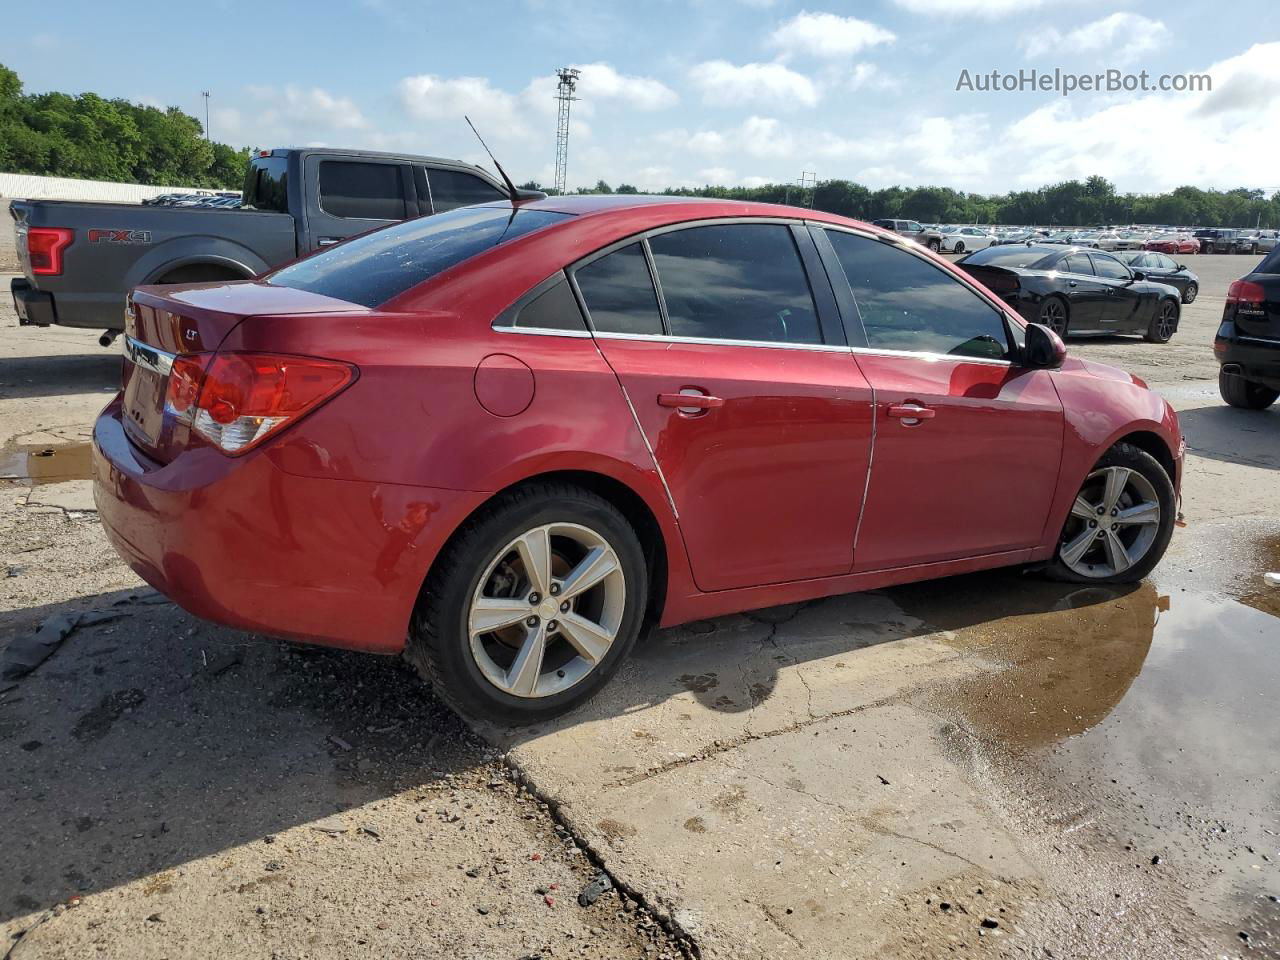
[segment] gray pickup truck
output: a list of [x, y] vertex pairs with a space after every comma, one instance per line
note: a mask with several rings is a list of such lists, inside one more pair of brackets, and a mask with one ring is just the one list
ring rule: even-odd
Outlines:
[[16, 200], [12, 202], [19, 260], [24, 276], [10, 281], [20, 325], [102, 328], [104, 346], [123, 328], [125, 294], [138, 285], [249, 278], [320, 248], [388, 223], [509, 197], [505, 186], [481, 168], [453, 160], [362, 151], [311, 148], [265, 150], [253, 155], [247, 169], [242, 208], [227, 210], [68, 201]]

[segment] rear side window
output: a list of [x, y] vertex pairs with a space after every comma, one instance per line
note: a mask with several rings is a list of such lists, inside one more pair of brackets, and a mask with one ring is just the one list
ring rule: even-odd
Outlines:
[[357, 219], [386, 220], [403, 220], [406, 212], [400, 166], [392, 164], [324, 160], [319, 165], [320, 208], [334, 217]]
[[381, 304], [440, 273], [502, 243], [566, 220], [571, 215], [535, 209], [512, 209], [508, 206], [471, 208], [410, 220], [362, 235], [316, 253], [267, 276], [267, 282], [327, 296], [372, 308]]
[[598, 332], [657, 335], [664, 333], [660, 309], [643, 248], [637, 241], [578, 268], [573, 274], [585, 304], [593, 327]]
[[828, 230], [828, 235], [849, 283], [870, 348], [1005, 360], [1010, 349], [1002, 314], [957, 279], [935, 265], [892, 244], [860, 236]]
[[437, 213], [454, 209], [458, 207], [507, 199], [507, 195], [477, 176], [458, 171], [431, 168], [427, 168], [433, 208]]
[[567, 281], [562, 273], [548, 286], [518, 309], [512, 319], [513, 326], [520, 328], [551, 330], [586, 331], [586, 325], [577, 301]]
[[262, 211], [288, 212], [287, 184], [288, 168], [288, 157], [254, 157], [247, 171], [243, 200], [243, 207]]
[[1077, 274], [1091, 276], [1096, 274], [1089, 258], [1086, 254], [1073, 254], [1063, 258], [1061, 269], [1067, 272]]
[[686, 228], [650, 237], [649, 243], [666, 306], [671, 335], [675, 336], [777, 343], [816, 344], [823, 343], [812, 293], [789, 226], [779, 224], [728, 224]]
[[1280, 246], [1277, 246], [1264, 260], [1256, 269], [1254, 272], [1268, 274], [1280, 274]]

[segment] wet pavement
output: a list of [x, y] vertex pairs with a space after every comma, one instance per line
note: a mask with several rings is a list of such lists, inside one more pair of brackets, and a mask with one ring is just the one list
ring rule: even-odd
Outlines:
[[0, 448], [0, 480], [14, 480], [40, 485], [86, 479], [90, 478], [91, 444], [87, 442], [65, 442], [54, 444], [16, 444]]

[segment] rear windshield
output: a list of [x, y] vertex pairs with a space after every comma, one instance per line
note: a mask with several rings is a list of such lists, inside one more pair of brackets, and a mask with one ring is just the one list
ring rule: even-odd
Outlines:
[[1266, 274], [1275, 274], [1280, 275], [1280, 247], [1278, 247], [1270, 253], [1256, 269], [1255, 272]]
[[1015, 244], [992, 246], [976, 252], [963, 259], [965, 265], [992, 265], [1006, 267], [1031, 268], [1050, 257], [1055, 256], [1057, 252], [1048, 254], [1042, 249]]
[[504, 207], [468, 207], [404, 222], [367, 233], [286, 267], [265, 278], [271, 284], [302, 290], [374, 308], [442, 272], [493, 247], [565, 219], [571, 214]]

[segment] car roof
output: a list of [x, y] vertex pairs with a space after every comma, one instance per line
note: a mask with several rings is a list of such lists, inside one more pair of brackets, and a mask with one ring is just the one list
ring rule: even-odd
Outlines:
[[[807, 208], [751, 201], [671, 195], [621, 194], [584, 194], [546, 197], [542, 199], [520, 202], [520, 208], [568, 214], [581, 218], [609, 217], [639, 210], [654, 212], [665, 207], [670, 221], [742, 217], [770, 217], [806, 220], [858, 227], [877, 233], [884, 232], [872, 225], [841, 216]], [[483, 206], [506, 207], [509, 201], [494, 201]]]

